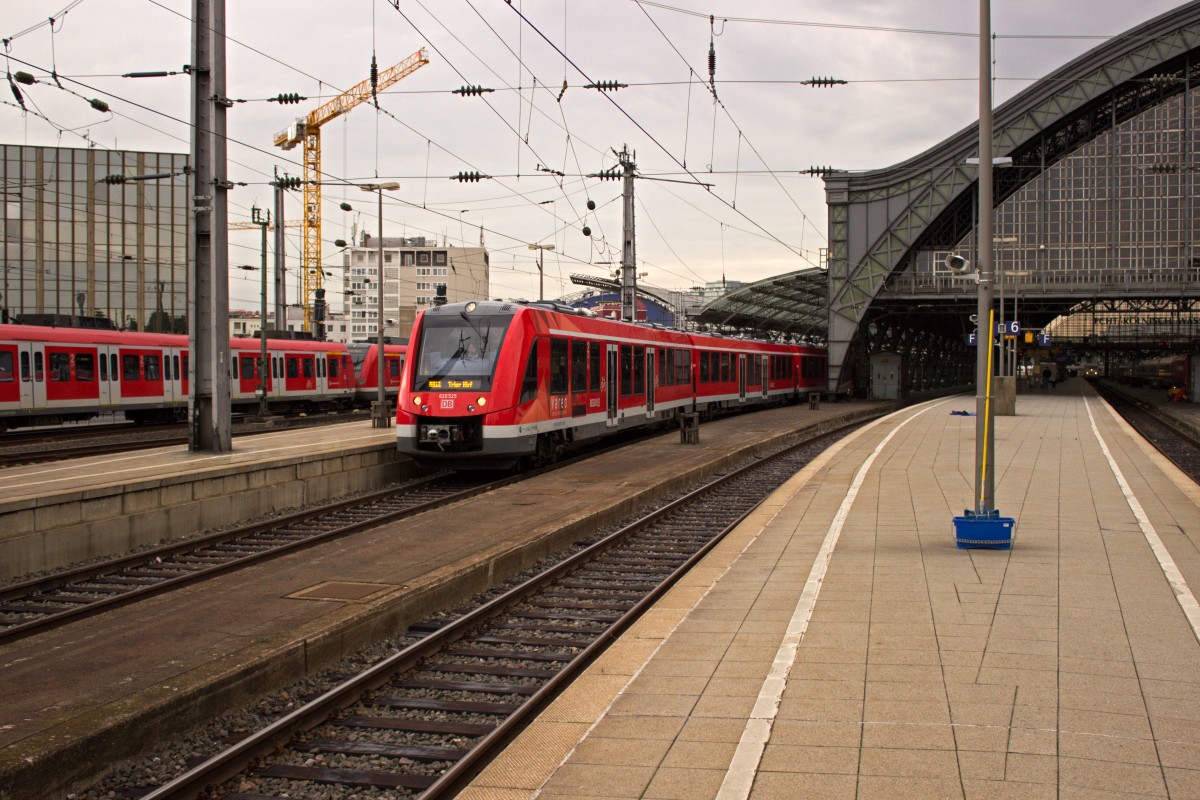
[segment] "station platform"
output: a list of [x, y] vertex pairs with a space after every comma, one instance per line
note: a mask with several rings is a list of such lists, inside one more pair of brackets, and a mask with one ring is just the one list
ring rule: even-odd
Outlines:
[[13, 578], [213, 530], [267, 514], [378, 487], [416, 473], [410, 461], [397, 453], [394, 428], [374, 429], [369, 422], [356, 422], [236, 437], [229, 453], [194, 453], [178, 446], [142, 449], [123, 454], [104, 455], [0, 469], [0, 581]]
[[[309, 676], [368, 644], [405, 632], [410, 624], [495, 586], [571, 543], [734, 463], [813, 429], [834, 426], [847, 419], [871, 417], [893, 404], [857, 402], [779, 408], [702, 423], [696, 444], [682, 444], [675, 430], [440, 509], [285, 555], [0, 647], [0, 799], [9, 800], [61, 797], [112, 765], [154, 747], [170, 736]], [[318, 443], [311, 432], [282, 438], [274, 433], [238, 441], [236, 453], [212, 457], [176, 452], [141, 453], [127, 461], [81, 469], [98, 474], [87, 486], [22, 472], [30, 496], [45, 497], [83, 492], [119, 492], [122, 482], [170, 483], [180, 493], [203, 491], [229, 506], [237, 503], [246, 481], [253, 487], [277, 471], [316, 475], [338, 456], [337, 437], [349, 461], [393, 446], [394, 430], [344, 428]], [[216, 480], [223, 470], [235, 470], [237, 479]], [[6, 486], [12, 469], [0, 477]]]
[[950, 413], [974, 410], [974, 398], [954, 397], [903, 409], [843, 440], [791, 479], [607, 651], [465, 790], [460, 800], [602, 798], [759, 798], [1200, 798], [1200, 549], [1200, 490], [1112, 414], [1085, 381], [1073, 378], [1050, 392], [1021, 395], [1016, 416], [996, 418], [996, 507], [1017, 522], [1013, 549], [957, 549], [951, 519], [973, 505], [976, 418]]

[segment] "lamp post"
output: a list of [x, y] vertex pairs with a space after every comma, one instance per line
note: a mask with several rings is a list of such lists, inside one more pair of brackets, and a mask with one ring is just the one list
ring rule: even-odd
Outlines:
[[378, 380], [377, 399], [372, 408], [372, 426], [378, 428], [391, 427], [391, 417], [388, 411], [385, 387], [384, 326], [384, 261], [382, 201], [383, 191], [394, 191], [400, 188], [399, 182], [384, 182], [381, 183], [360, 184], [360, 190], [378, 193], [378, 284], [377, 293], [378, 315], [377, 355], [378, 365]]
[[546, 250], [555, 250], [555, 244], [550, 244], [546, 245], [540, 244], [529, 244], [528, 249], [538, 251], [539, 287], [539, 301], [544, 300], [544, 282], [543, 253]]
[[252, 222], [261, 227], [261, 251], [260, 332], [260, 355], [258, 367], [259, 382], [256, 391], [259, 401], [259, 418], [268, 417], [267, 356], [267, 340], [266, 336], [267, 302], [267, 230], [270, 225], [271, 215], [269, 211], [265, 212], [252, 205]]

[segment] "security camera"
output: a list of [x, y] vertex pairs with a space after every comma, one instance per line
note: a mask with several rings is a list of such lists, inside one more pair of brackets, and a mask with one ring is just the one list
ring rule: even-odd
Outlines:
[[952, 272], [959, 275], [969, 274], [972, 270], [971, 263], [961, 256], [956, 254], [948, 254], [944, 262], [946, 267]]

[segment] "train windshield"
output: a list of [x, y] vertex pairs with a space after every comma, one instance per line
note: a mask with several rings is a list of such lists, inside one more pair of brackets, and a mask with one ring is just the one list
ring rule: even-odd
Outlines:
[[437, 315], [425, 314], [423, 320], [417, 355], [415, 389], [419, 391], [444, 391], [448, 390], [491, 391], [496, 361], [505, 333], [512, 319], [512, 315]]

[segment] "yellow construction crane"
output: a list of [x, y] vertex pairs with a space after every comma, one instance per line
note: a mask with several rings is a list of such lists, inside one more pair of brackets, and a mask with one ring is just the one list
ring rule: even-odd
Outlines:
[[302, 302], [304, 313], [303, 329], [311, 332], [313, 325], [314, 300], [323, 283], [321, 264], [321, 219], [320, 126], [345, 113], [429, 63], [426, 50], [422, 48], [403, 61], [379, 73], [373, 88], [371, 79], [364, 80], [342, 94], [312, 111], [305, 117], [297, 118], [293, 124], [275, 136], [274, 144], [288, 151], [303, 142], [304, 204], [301, 225], [303, 229], [302, 266]]

